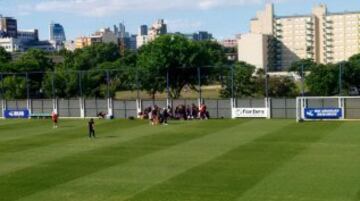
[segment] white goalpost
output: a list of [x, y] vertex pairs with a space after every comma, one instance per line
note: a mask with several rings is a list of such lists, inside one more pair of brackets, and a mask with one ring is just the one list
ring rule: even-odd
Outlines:
[[296, 119], [298, 122], [303, 121], [308, 121], [331, 120], [360, 120], [360, 96], [353, 97], [345, 96], [340, 96], [336, 97], [298, 97], [296, 100]]

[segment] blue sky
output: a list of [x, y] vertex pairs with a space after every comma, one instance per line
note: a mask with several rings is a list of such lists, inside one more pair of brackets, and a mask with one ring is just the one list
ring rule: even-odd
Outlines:
[[111, 27], [115, 24], [124, 21], [129, 32], [136, 33], [138, 27], [142, 24], [150, 24], [157, 19], [161, 18], [165, 19], [171, 32], [179, 31], [187, 33], [195, 32], [201, 30], [205, 30], [213, 33], [216, 38], [220, 39], [232, 37], [236, 34], [247, 32], [249, 28], [249, 20], [255, 16], [257, 11], [262, 9], [267, 2], [274, 2], [276, 15], [309, 14], [313, 6], [320, 3], [326, 3], [330, 12], [353, 11], [360, 11], [360, 0], [250, 0], [0, 0], [0, 14], [14, 17], [18, 19], [18, 25], [20, 29], [30, 29], [35, 28], [39, 29], [41, 39], [48, 39], [48, 27], [51, 22], [59, 22], [64, 26], [68, 39], [74, 39], [78, 36], [87, 35], [103, 27]]

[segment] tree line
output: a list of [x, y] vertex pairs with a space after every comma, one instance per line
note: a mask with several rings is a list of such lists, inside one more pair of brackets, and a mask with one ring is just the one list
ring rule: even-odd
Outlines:
[[[11, 99], [30, 98], [48, 98], [55, 97], [68, 98], [81, 96], [90, 97], [114, 97], [117, 91], [123, 90], [130, 91], [140, 90], [146, 91], [155, 98], [155, 93], [168, 92], [171, 98], [179, 98], [184, 88], [189, 88], [195, 91], [199, 90], [199, 85], [220, 85], [222, 89], [219, 95], [224, 98], [235, 97], [259, 97], [267, 94], [272, 97], [294, 97], [300, 95], [300, 90], [296, 82], [291, 77], [268, 77], [263, 70], [258, 70], [253, 66], [244, 62], [234, 62], [227, 59], [226, 54], [229, 50], [214, 41], [191, 41], [179, 35], [164, 35], [142, 47], [136, 52], [123, 52], [116, 44], [97, 44], [70, 52], [65, 50], [55, 53], [48, 53], [35, 49], [29, 50], [16, 58], [13, 57], [2, 48], [0, 48], [0, 91], [2, 98]], [[290, 69], [302, 75], [302, 68], [307, 72], [304, 78], [309, 93], [316, 95], [336, 95], [338, 77], [336, 64], [322, 65], [316, 64], [310, 60], [302, 60], [293, 64]], [[359, 86], [356, 77], [360, 72], [357, 67], [360, 61], [360, 55], [356, 55], [344, 64], [344, 87]]]

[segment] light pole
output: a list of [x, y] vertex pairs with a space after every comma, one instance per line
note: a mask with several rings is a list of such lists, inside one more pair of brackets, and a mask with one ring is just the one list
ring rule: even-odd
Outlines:
[[26, 92], [27, 100], [29, 100], [30, 96], [29, 80], [29, 77], [28, 72], [25, 73], [26, 79]]
[[83, 97], [82, 82], [82, 71], [80, 71], [78, 72], [79, 82], [78, 80], [79, 88], [79, 92], [81, 99]]
[[342, 94], [342, 74], [344, 62], [341, 62], [339, 65], [339, 96], [343, 95]]
[[268, 72], [268, 66], [265, 66], [265, 95], [267, 99], [269, 96], [269, 90], [268, 81], [269, 77]]
[[231, 69], [231, 96], [234, 100], [235, 96], [235, 89], [234, 86], [235, 88], [234, 77], [234, 67], [232, 64]]
[[54, 100], [55, 96], [55, 92], [54, 79], [55, 74], [53, 71], [51, 74], [51, 78], [52, 92], [52, 97]]
[[305, 77], [304, 70], [304, 64], [302, 64], [301, 67], [301, 77], [302, 91], [302, 95], [304, 98], [305, 90], [304, 81]]
[[167, 84], [166, 82], [167, 86], [167, 107], [171, 106], [170, 105], [170, 101], [169, 103], [170, 99], [170, 85], [169, 81], [170, 83], [169, 76], [170, 76], [169, 73], [169, 68], [167, 71], [166, 80]]
[[201, 104], [202, 102], [202, 96], [201, 81], [201, 69], [199, 66], [197, 69], [198, 75], [198, 79], [199, 93], [199, 98]]

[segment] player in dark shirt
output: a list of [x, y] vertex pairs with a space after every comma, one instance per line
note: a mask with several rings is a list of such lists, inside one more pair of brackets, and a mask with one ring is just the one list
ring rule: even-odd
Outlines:
[[89, 138], [93, 138], [97, 137], [95, 135], [95, 124], [94, 119], [90, 119], [90, 121], [88, 123], [89, 134]]

